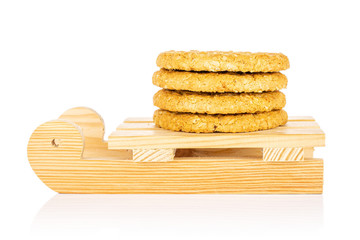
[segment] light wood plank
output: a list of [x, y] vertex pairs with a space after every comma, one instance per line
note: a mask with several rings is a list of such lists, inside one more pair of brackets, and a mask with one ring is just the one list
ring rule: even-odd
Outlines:
[[320, 126], [314, 121], [289, 121], [288, 123], [282, 126], [277, 127], [279, 128], [282, 129], [307, 129], [316, 128], [320, 128]]
[[169, 130], [161, 129], [155, 129], [157, 130], [152, 129], [140, 130], [136, 129], [122, 130], [112, 132], [110, 136], [126, 136], [130, 137], [141, 136], [171, 136], [192, 137], [196, 137], [201, 136], [209, 138], [210, 137], [212, 138], [216, 136], [234, 136], [238, 137], [251, 136], [274, 135], [278, 134], [286, 136], [289, 135], [302, 135], [323, 134], [322, 130], [318, 128], [278, 128], [273, 129], [258, 131], [242, 133], [198, 133], [178, 132]]
[[174, 159], [175, 153], [175, 149], [133, 149], [133, 158], [134, 162], [164, 162], [173, 161]]
[[[151, 117], [129, 117], [124, 120], [124, 123], [153, 123], [153, 118]], [[288, 121], [315, 121], [315, 119], [313, 117], [309, 116], [289, 116], [288, 119]]]
[[266, 161], [303, 161], [304, 159], [304, 148], [264, 148], [263, 151], [263, 160]]
[[[137, 122], [133, 123], [123, 123], [118, 126], [116, 130], [164, 130], [164, 129], [157, 127], [156, 127], [154, 123], [148, 123]], [[285, 125], [278, 127], [280, 129], [305, 129], [316, 128], [320, 128], [320, 127], [316, 122], [312, 121], [291, 121], [293, 122], [289, 122]]]
[[109, 137], [108, 145], [109, 149], [124, 149], [141, 148], [145, 149], [164, 148], [243, 148], [252, 147], [256, 148], [271, 147], [304, 147], [325, 146], [325, 137], [323, 132], [319, 129], [291, 129], [279, 130], [266, 131], [262, 131], [250, 133], [240, 133], [228, 134], [220, 133], [202, 134], [175, 132], [166, 130], [162, 131], [154, 131], [150, 130], [139, 132], [141, 131], [117, 131], [112, 133]]
[[283, 148], [286, 147], [297, 147], [312, 148], [316, 146], [325, 146], [325, 135], [316, 122], [310, 117], [295, 117], [285, 125], [280, 127], [268, 130], [246, 133], [212, 133], [202, 134], [180, 132], [176, 132], [158, 128], [152, 122], [144, 123], [145, 119], [141, 119], [133, 118], [127, 121], [132, 123], [125, 123], [120, 125], [118, 130], [112, 133], [109, 137], [108, 149], [125, 149], [140, 148], [144, 149], [165, 148], [254, 148], [277, 147]]
[[305, 159], [309, 158], [313, 158], [314, 148], [315, 147], [307, 147], [309, 148], [304, 148], [304, 157]]
[[288, 121], [315, 121], [315, 119], [311, 116], [289, 116], [288, 119]]

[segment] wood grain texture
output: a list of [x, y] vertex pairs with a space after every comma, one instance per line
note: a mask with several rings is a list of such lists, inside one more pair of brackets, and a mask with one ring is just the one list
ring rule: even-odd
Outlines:
[[[129, 117], [124, 120], [124, 123], [153, 123], [153, 118], [149, 117]], [[294, 121], [315, 121], [315, 119], [313, 117], [309, 116], [289, 116], [288, 119], [289, 122]]]
[[174, 159], [175, 153], [175, 149], [133, 149], [133, 160], [136, 162], [164, 162], [173, 161]]
[[84, 139], [84, 144], [87, 146], [84, 149], [82, 157], [87, 158], [95, 158], [99, 156], [110, 157], [116, 159], [119, 157], [119, 153], [124, 154], [129, 158], [131, 158], [132, 154], [131, 150], [120, 151], [116, 150], [109, 150], [107, 141], [103, 140], [105, 129], [104, 122], [101, 116], [97, 112], [90, 108], [84, 107], [76, 107], [66, 111], [60, 116], [58, 120], [62, 120], [73, 123], [78, 126]]
[[[103, 141], [103, 123], [101, 117], [91, 109], [83, 108], [68, 110], [57, 120], [44, 123], [35, 130], [30, 139], [28, 146], [28, 156], [31, 167], [43, 182], [52, 189], [60, 193], [200, 193], [215, 194], [219, 193], [274, 194], [307, 194], [322, 193], [323, 179], [323, 159], [308, 158], [304, 161], [262, 161], [263, 151], [261, 147], [255, 148], [242, 146], [234, 148], [201, 148], [193, 147], [184, 149], [178, 148], [173, 161], [163, 162], [133, 162], [133, 149], [125, 149], [107, 150], [107, 141]], [[313, 146], [309, 145], [304, 152], [312, 156]], [[268, 141], [274, 141], [273, 135], [269, 134]], [[135, 148], [139, 153], [145, 148]], [[127, 137], [125, 141], [132, 141], [132, 137]], [[247, 141], [255, 140], [250, 136]], [[222, 146], [232, 145], [225, 142]], [[295, 129], [301, 132], [301, 127]], [[225, 141], [231, 141], [226, 136]]]
[[60, 193], [131, 193], [135, 194], [148, 193], [202, 193], [213, 194], [217, 193], [250, 194], [270, 193], [275, 194], [285, 193], [290, 194], [313, 194], [322, 192], [323, 160], [313, 160], [301, 162], [265, 162], [261, 160], [247, 159], [240, 160], [236, 159], [184, 159], [178, 158], [171, 162], [163, 163], [136, 163], [132, 161], [96, 160], [86, 160], [64, 159], [52, 160], [50, 164], [39, 160], [32, 162], [33, 168], [42, 181], [53, 190]]
[[304, 159], [304, 148], [264, 148], [263, 151], [263, 160], [266, 161], [303, 161]]
[[309, 158], [313, 158], [314, 156], [314, 151], [315, 151], [314, 147], [307, 147], [309, 148], [304, 148], [304, 157], [305, 159]]
[[293, 119], [284, 126], [268, 130], [246, 133], [194, 133], [176, 132], [163, 129], [157, 127], [151, 122], [146, 122], [143, 117], [137, 121], [137, 118], [131, 118], [124, 123], [118, 126], [117, 131], [113, 132], [109, 137], [108, 149], [129, 149], [133, 148], [142, 149], [167, 148], [264, 148], [279, 147], [283, 148], [290, 147], [300, 147], [309, 148], [325, 145], [325, 135], [316, 122], [307, 116], [299, 119]]
[[[135, 162], [124, 157], [116, 160], [104, 157], [98, 160], [92, 159], [82, 159], [83, 139], [78, 127], [72, 123], [61, 121], [53, 121], [41, 125], [32, 135], [28, 148], [28, 156], [32, 167], [41, 180], [52, 189], [60, 193], [248, 193], [322, 193], [323, 160], [315, 159], [302, 162], [266, 162], [252, 157], [230, 158], [214, 157], [210, 158], [202, 157], [179, 157], [170, 162], [165, 163], [157, 162]], [[61, 143], [57, 148], [50, 143], [53, 136], [61, 139]]]
[[[119, 125], [118, 126], [116, 130], [154, 130], [163, 131], [165, 132], [169, 130], [167, 130], [157, 127], [156, 127], [154, 123], [144, 123], [140, 122], [136, 123], [137, 122], [134, 122], [130, 123], [123, 123]], [[306, 129], [313, 128], [317, 129], [321, 128], [319, 126], [316, 122], [312, 121], [291, 121], [286, 124], [286, 125], [277, 127], [280, 129], [302, 129], [300, 128]]]

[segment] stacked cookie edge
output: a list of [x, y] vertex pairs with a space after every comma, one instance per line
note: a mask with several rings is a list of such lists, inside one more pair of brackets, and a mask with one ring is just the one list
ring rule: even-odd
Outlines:
[[246, 132], [269, 129], [285, 124], [287, 120], [287, 114], [282, 108], [286, 105], [285, 95], [278, 90], [287, 87], [287, 77], [277, 70], [284, 70], [290, 66], [287, 57], [282, 54], [235, 52], [201, 52], [197, 51], [181, 52], [170, 51], [160, 54], [157, 60], [157, 64], [161, 69], [153, 74], [154, 85], [164, 88], [154, 95], [154, 105], [161, 108], [154, 113], [154, 121], [157, 126], [169, 130], [202, 133], [213, 132]]

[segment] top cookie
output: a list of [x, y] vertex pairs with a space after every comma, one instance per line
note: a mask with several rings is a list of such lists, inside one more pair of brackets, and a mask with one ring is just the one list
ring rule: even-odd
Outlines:
[[287, 56], [281, 53], [264, 53], [236, 52], [228, 51], [230, 52], [212, 51], [197, 51], [193, 50], [188, 52], [182, 51], [169, 51], [161, 53], [160, 54], [157, 59], [157, 65], [162, 68], [173, 70], [196, 71], [223, 72], [221, 71], [240, 72], [276, 72], [288, 69], [290, 66]]

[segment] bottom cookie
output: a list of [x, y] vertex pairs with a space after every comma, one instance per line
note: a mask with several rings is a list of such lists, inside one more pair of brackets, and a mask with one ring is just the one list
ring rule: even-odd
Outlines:
[[288, 117], [287, 113], [283, 110], [277, 110], [266, 112], [251, 114], [230, 114], [224, 115], [218, 114], [214, 115], [204, 114], [178, 113], [159, 109], [154, 112], [154, 121], [157, 126], [168, 130], [188, 132], [199, 133], [204, 133], [223, 132], [230, 133], [249, 132], [274, 128], [286, 124]]

